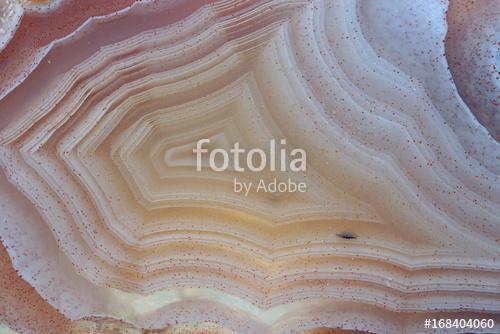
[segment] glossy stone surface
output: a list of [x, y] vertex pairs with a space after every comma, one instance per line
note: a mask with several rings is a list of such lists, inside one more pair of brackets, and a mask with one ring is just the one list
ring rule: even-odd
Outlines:
[[[498, 141], [498, 81], [490, 55], [494, 54], [498, 16], [483, 16], [491, 2], [473, 6], [462, 0], [452, 5], [444, 1], [284, 1], [49, 1], [33, 3], [10, 0], [2, 8], [0, 70], [0, 229], [3, 262], [0, 322], [21, 333], [107, 333], [116, 327], [130, 334], [155, 330], [172, 333], [324, 333], [345, 330], [384, 333], [420, 332], [425, 318], [495, 318], [499, 322], [500, 148]], [[192, 149], [200, 138], [211, 138], [217, 147], [230, 147], [237, 141], [247, 148], [266, 147], [271, 139], [286, 138], [288, 149], [303, 148], [307, 153], [307, 173], [273, 172], [198, 171]], [[280, 179], [307, 182], [307, 193], [253, 193], [246, 197], [231, 188], [235, 174], [249, 181]], [[481, 27], [464, 35], [458, 27], [468, 24]]]

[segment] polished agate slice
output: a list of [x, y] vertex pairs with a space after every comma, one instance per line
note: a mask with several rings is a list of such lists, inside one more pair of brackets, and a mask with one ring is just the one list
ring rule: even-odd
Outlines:
[[[498, 140], [498, 14], [494, 1], [468, 2], [344, 0], [190, 1], [9, 1], [1, 6], [0, 71], [0, 224], [2, 266], [0, 320], [6, 332], [33, 333], [204, 333], [424, 333], [424, 319], [500, 319], [499, 257], [500, 225], [500, 146]], [[214, 147], [230, 150], [236, 142], [246, 149], [268, 147], [270, 142], [284, 140], [284, 150], [303, 149], [307, 154], [307, 171], [272, 170], [197, 169], [193, 147], [203, 137]], [[307, 192], [251, 192], [247, 196], [232, 189], [235, 176], [250, 182], [290, 181], [307, 183]]]

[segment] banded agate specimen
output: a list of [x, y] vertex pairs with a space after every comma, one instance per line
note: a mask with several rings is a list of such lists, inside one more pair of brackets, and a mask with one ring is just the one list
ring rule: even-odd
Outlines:
[[[0, 325], [0, 332], [43, 333], [424, 333], [424, 319], [495, 319], [498, 328], [471, 330], [475, 332], [498, 332], [500, 305], [499, 266], [500, 219], [499, 68], [499, 15], [497, 1], [262, 0], [180, 1], [87, 0], [34, 1], [6, 0], [0, 5]], [[307, 171], [291, 174], [286, 171], [197, 170], [193, 149], [202, 137], [216, 147], [266, 147], [271, 140], [285, 139], [288, 152], [298, 147], [307, 153]], [[232, 184], [235, 174], [252, 181], [292, 178], [307, 185], [307, 193], [234, 193]]]

